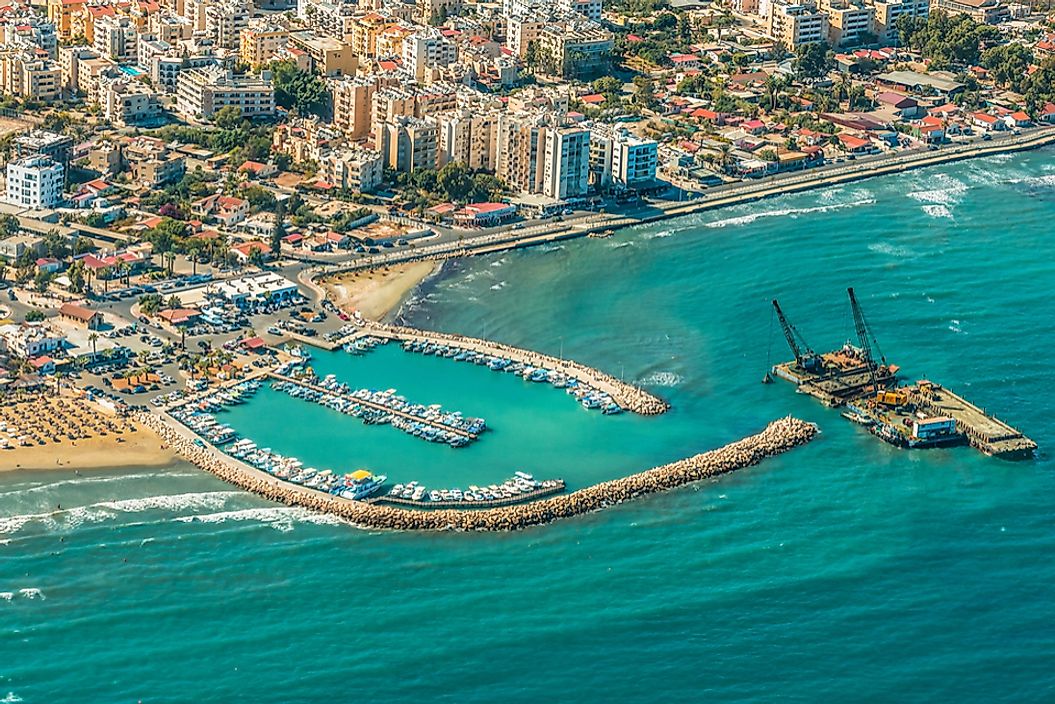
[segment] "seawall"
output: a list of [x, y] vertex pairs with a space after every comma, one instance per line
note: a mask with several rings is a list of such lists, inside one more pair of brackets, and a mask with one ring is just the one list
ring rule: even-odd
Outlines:
[[136, 419], [153, 429], [185, 459], [229, 483], [273, 501], [339, 516], [358, 526], [375, 529], [404, 530], [511, 531], [544, 524], [597, 510], [642, 496], [669, 490], [691, 483], [755, 465], [767, 458], [778, 455], [812, 440], [819, 431], [815, 425], [789, 416], [772, 422], [760, 433], [716, 449], [622, 478], [600, 483], [571, 493], [524, 504], [488, 509], [417, 511], [345, 499], [282, 481], [226, 455], [206, 443], [199, 445], [190, 431], [164, 415], [143, 411]]

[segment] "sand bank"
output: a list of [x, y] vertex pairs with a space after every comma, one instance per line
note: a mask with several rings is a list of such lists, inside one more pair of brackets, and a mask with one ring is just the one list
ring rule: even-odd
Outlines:
[[348, 272], [321, 282], [330, 295], [331, 300], [339, 307], [346, 310], [357, 309], [366, 319], [379, 320], [397, 307], [409, 293], [435, 270], [436, 264], [430, 261], [417, 261], [409, 263], [365, 271]]

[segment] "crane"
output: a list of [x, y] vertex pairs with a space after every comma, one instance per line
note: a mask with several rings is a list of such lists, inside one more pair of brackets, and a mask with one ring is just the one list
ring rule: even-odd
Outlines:
[[812, 349], [801, 334], [786, 318], [777, 300], [773, 298], [772, 303], [781, 326], [783, 333], [794, 356], [797, 364], [803, 369], [810, 371], [817, 371], [821, 365], [821, 359]]
[[[874, 390], [879, 391], [879, 385], [876, 372], [879, 366], [886, 366], [887, 362], [869, 326], [855, 295], [854, 289], [850, 286], [847, 290], [849, 298], [856, 331], [862, 355], [869, 372]], [[879, 356], [879, 363], [877, 364], [873, 351], [873, 347]]]

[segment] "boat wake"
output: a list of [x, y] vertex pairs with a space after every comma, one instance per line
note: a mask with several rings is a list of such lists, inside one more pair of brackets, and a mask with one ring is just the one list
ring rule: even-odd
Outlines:
[[787, 208], [756, 212], [706, 223], [705, 228], [722, 228], [732, 226], [748, 225], [760, 219], [774, 217], [788, 217], [795, 218], [804, 215], [829, 212], [875, 204], [876, 200], [872, 198], [864, 198], [851, 202], [835, 203], [804, 208]]
[[288, 507], [273, 507], [271, 508], [255, 508], [197, 515], [179, 516], [174, 520], [185, 523], [206, 523], [213, 524], [224, 523], [228, 521], [253, 521], [261, 523], [281, 532], [287, 532], [292, 531], [296, 523], [320, 525], [343, 525], [345, 521], [334, 515], [315, 513], [302, 508]]

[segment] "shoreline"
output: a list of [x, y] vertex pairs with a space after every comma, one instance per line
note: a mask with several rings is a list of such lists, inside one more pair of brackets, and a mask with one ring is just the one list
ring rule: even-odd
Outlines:
[[0, 447], [0, 474], [27, 471], [98, 469], [117, 470], [168, 467], [180, 461], [180, 456], [149, 427], [130, 418], [111, 414], [82, 399], [66, 396], [42, 396], [33, 400], [0, 407], [0, 427], [5, 447]]
[[338, 308], [358, 311], [367, 320], [382, 321], [400, 308], [418, 287], [437, 274], [442, 267], [442, 262], [434, 262], [427, 260], [416, 261], [336, 274], [324, 280], [320, 280], [319, 284]]
[[512, 226], [478, 235], [458, 237], [457, 241], [437, 243], [413, 250], [376, 255], [340, 264], [321, 264], [302, 273], [302, 283], [317, 289], [316, 279], [357, 271], [369, 271], [398, 264], [427, 260], [437, 262], [448, 259], [500, 252], [583, 237], [590, 234], [647, 224], [784, 195], [792, 194], [976, 158], [1033, 150], [1055, 144], [1055, 126], [1034, 128], [1023, 134], [1011, 134], [988, 141], [946, 146], [936, 151], [923, 151], [868, 158], [842, 164], [824, 166], [801, 172], [791, 172], [754, 182], [743, 182], [717, 187], [701, 194], [705, 197], [683, 202], [652, 204], [637, 216], [630, 208], [621, 212], [592, 214], [513, 230]]

